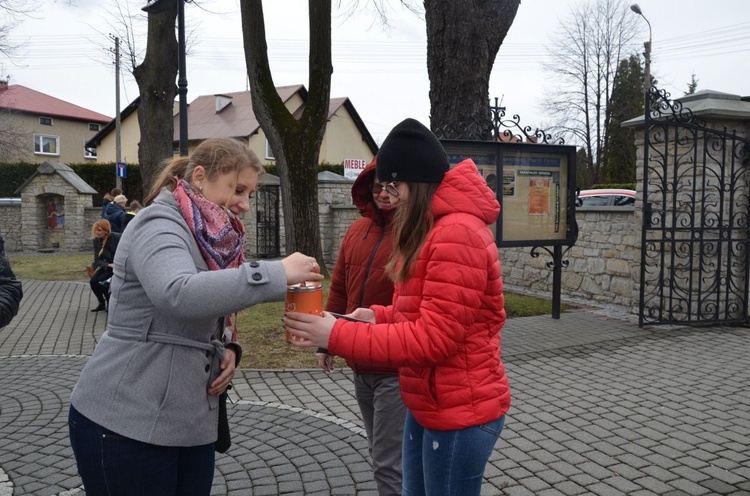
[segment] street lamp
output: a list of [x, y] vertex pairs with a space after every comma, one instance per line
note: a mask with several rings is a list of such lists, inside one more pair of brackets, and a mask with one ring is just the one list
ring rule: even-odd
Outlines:
[[178, 63], [179, 71], [178, 84], [179, 106], [179, 146], [180, 156], [188, 156], [188, 129], [187, 106], [186, 96], [187, 94], [186, 59], [185, 32], [184, 5], [187, 0], [149, 0], [148, 4], [141, 9], [141, 10], [151, 14], [158, 14], [172, 10], [177, 3], [178, 39], [178, 48], [179, 56]]
[[649, 29], [649, 38], [647, 42], [644, 42], [644, 57], [645, 61], [644, 78], [644, 96], [648, 94], [651, 83], [650, 78], [650, 60], [651, 54], [652, 32], [651, 24], [645, 16], [637, 3], [633, 3], [630, 7], [632, 11], [643, 18], [647, 22]]

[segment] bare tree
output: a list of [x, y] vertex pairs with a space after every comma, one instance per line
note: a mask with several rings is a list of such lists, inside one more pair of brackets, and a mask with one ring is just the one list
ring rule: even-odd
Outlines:
[[275, 88], [269, 65], [263, 10], [261, 0], [241, 0], [241, 6], [243, 39], [254, 113], [267, 137], [275, 157], [280, 180], [282, 203], [286, 227], [285, 236], [287, 252], [300, 251], [315, 257], [323, 268], [318, 209], [317, 178], [319, 153], [326, 127], [330, 98], [331, 77], [333, 70], [331, 54], [331, 0], [309, 0], [309, 22], [310, 42], [309, 65], [309, 89], [303, 111], [299, 116], [292, 115], [284, 104]]
[[[31, 140], [28, 131], [18, 125], [18, 120], [12, 118], [13, 96], [6, 85], [10, 83], [11, 75], [1, 74], [0, 79], [6, 84], [0, 88], [3, 93], [2, 98], [4, 108], [0, 109], [0, 160], [11, 161], [26, 158], [25, 145]], [[5, 59], [15, 64], [18, 58], [22, 45], [11, 41], [10, 35], [14, 28], [20, 24], [24, 18], [33, 13], [36, 7], [35, 3], [24, 0], [0, 0], [0, 58]], [[6, 72], [3, 66], [2, 73]]]
[[25, 17], [32, 15], [38, 7], [38, 3], [34, 1], [22, 0], [0, 0], [0, 55], [12, 61], [16, 59], [19, 51], [22, 45], [12, 42], [9, 37], [13, 29], [19, 25]]
[[19, 125], [17, 119], [12, 119], [12, 109], [3, 107], [0, 111], [0, 161], [10, 162], [27, 158], [28, 153], [26, 149], [31, 141], [30, 135], [28, 131]]
[[489, 80], [497, 53], [516, 15], [521, 0], [501, 0], [487, 1], [465, 0], [424, 0], [427, 35], [427, 65], [430, 82], [431, 129], [438, 130], [445, 126], [471, 122], [480, 119], [486, 119], [489, 114]]
[[611, 116], [610, 103], [615, 75], [619, 61], [634, 53], [636, 49], [631, 43], [637, 31], [637, 17], [631, 13], [626, 0], [597, 0], [574, 8], [568, 18], [564, 20], [559, 33], [553, 43], [547, 49], [553, 61], [545, 65], [545, 70], [552, 75], [555, 85], [548, 93], [544, 106], [554, 124], [552, 129], [567, 137], [569, 142], [583, 146], [591, 160], [591, 178], [594, 183], [599, 182], [604, 152], [607, 148]]

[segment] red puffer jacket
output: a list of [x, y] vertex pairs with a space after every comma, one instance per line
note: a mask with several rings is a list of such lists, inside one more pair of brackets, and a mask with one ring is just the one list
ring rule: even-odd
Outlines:
[[[352, 312], [360, 307], [369, 307], [373, 305], [387, 305], [391, 303], [394, 290], [393, 283], [384, 271], [392, 251], [392, 233], [390, 227], [391, 211], [382, 211], [376, 208], [370, 186], [375, 178], [376, 166], [376, 158], [371, 163], [362, 171], [355, 181], [352, 188], [352, 197], [354, 205], [359, 209], [362, 216], [349, 227], [342, 242], [334, 269], [325, 310], [343, 314]], [[357, 374], [371, 374], [394, 375], [398, 374], [398, 369], [394, 367], [376, 367], [359, 364], [347, 359], [347, 363]]]
[[500, 418], [510, 407], [510, 390], [500, 355], [500, 330], [505, 320], [501, 273], [497, 247], [487, 224], [495, 222], [499, 214], [499, 204], [471, 160], [466, 160], [447, 172], [431, 201], [435, 222], [413, 267], [410, 278], [396, 287], [392, 306], [374, 306], [377, 325], [340, 321], [335, 324], [329, 342], [329, 352], [363, 363], [398, 366], [403, 401], [422, 427], [438, 430], [454, 430], [482, 424]]

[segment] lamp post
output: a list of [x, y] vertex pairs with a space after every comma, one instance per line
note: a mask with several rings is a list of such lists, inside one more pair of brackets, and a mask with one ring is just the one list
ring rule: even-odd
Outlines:
[[186, 59], [184, 5], [187, 0], [149, 0], [148, 4], [141, 9], [146, 12], [152, 14], [156, 14], [172, 10], [177, 3], [178, 43], [178, 50], [179, 54], [178, 65], [179, 69], [178, 84], [179, 108], [179, 146], [180, 156], [188, 156], [188, 128], [187, 105], [186, 97], [187, 93]]
[[[629, 8], [636, 14], [642, 17], [648, 25], [649, 29], [649, 38], [647, 42], [644, 42], [644, 59], [645, 63], [644, 76], [644, 96], [647, 102], [647, 97], [651, 83], [650, 78], [650, 61], [651, 55], [652, 33], [651, 25], [647, 18], [644, 15], [641, 9], [637, 3], [633, 3]], [[644, 111], [648, 111], [647, 107]]]

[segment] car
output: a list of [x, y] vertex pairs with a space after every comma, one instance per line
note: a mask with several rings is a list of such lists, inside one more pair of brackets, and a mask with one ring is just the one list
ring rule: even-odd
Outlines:
[[583, 190], [578, 193], [576, 200], [576, 206], [581, 207], [618, 206], [634, 206], [636, 191], [625, 189], [592, 189], [590, 190]]

